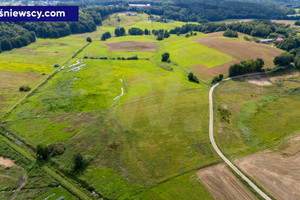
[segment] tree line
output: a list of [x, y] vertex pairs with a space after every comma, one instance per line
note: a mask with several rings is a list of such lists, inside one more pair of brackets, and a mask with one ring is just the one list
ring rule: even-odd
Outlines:
[[16, 48], [20, 48], [24, 46], [26, 46], [36, 41], [36, 36], [34, 32], [26, 30], [21, 26], [17, 24], [6, 22], [0, 22], [0, 28], [1, 26], [0, 33], [0, 52], [4, 51], [8, 51], [13, 49]]
[[284, 69], [288, 67], [293, 66], [298, 69], [300, 69], [300, 38], [295, 37], [291, 35], [291, 36], [284, 40], [276, 43], [277, 48], [287, 51], [274, 58], [274, 64], [280, 68], [278, 69]]
[[239, 63], [233, 64], [229, 69], [229, 77], [231, 77], [245, 74], [249, 73], [258, 72], [264, 71], [262, 69], [264, 66], [264, 62], [261, 58], [257, 58], [257, 59], [254, 60], [254, 59], [243, 61], [242, 61]]
[[[188, 22], [186, 21], [200, 22], [200, 23], [208, 21], [219, 21], [227, 19], [300, 19], [300, 16], [288, 16], [296, 13], [292, 6], [287, 3], [272, 1], [242, 1], [232, 0], [228, 1], [216, 0], [212, 0], [208, 1], [204, 0], [190, 0], [180, 1], [176, 0], [164, 1], [162, 0], [134, 1], [134, 3], [139, 3], [143, 4], [150, 3], [151, 7], [143, 7], [139, 8], [135, 7], [129, 7], [128, 3], [132, 3], [132, 1], [126, 0], [118, 0], [86, 1], [84, 2], [75, 0], [76, 4], [80, 3], [83, 6], [87, 7], [91, 5], [94, 7], [100, 6], [103, 13], [108, 13], [110, 9], [119, 10], [115, 12], [128, 11], [140, 11], [148, 14], [159, 15], [166, 19], [169, 19]], [[105, 8], [107, 11], [103, 12]], [[115, 8], [112, 6], [118, 6]]]
[[97, 21], [97, 24], [94, 19], [89, 13], [85, 13], [81, 11], [79, 13], [79, 21], [77, 22], [30, 22], [20, 23], [23, 27], [30, 31], [34, 31], [38, 38], [58, 38], [70, 35], [71, 34], [76, 34], [80, 33], [91, 32], [96, 30], [97, 25], [101, 24], [101, 21]]
[[284, 38], [289, 36], [290, 34], [295, 35], [295, 30], [292, 29], [287, 25], [282, 24], [274, 23], [269, 20], [252, 20], [254, 21], [227, 24], [223, 23], [215, 23], [193, 24], [188, 24], [184, 25], [181, 27], [177, 27], [171, 30], [170, 31], [171, 34], [185, 34], [190, 32], [191, 31], [203, 32], [204, 33], [209, 33], [221, 31], [225, 31], [229, 29], [230, 31], [239, 32], [254, 36], [255, 37], [261, 37], [265, 38], [269, 37], [271, 38], [284, 37]]

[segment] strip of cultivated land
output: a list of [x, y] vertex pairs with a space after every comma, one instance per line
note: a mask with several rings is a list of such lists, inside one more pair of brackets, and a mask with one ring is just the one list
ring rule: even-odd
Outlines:
[[227, 168], [225, 164], [220, 164], [216, 165], [199, 170], [197, 173], [198, 176], [205, 186], [207, 187], [214, 197], [216, 199], [224, 200], [229, 199], [249, 199], [253, 200], [258, 199], [251, 192], [248, 188], [246, 188], [240, 180]]

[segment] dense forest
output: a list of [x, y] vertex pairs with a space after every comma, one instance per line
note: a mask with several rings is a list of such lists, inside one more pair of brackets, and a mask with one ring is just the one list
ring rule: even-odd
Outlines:
[[294, 67], [300, 69], [300, 38], [297, 38], [293, 36], [290, 36], [290, 37], [282, 41], [277, 43], [277, 47], [283, 50], [287, 51], [274, 59], [274, 64], [279, 66], [286, 67], [284, 68], [289, 67], [291, 62], [293, 63]]
[[[151, 14], [159, 15], [165, 18], [181, 21], [203, 22], [208, 21], [218, 21], [228, 19], [242, 19], [246, 18], [250, 19], [300, 19], [300, 16], [287, 16], [290, 15], [296, 14], [292, 3], [280, 1], [276, 2], [277, 1], [265, 0], [264, 2], [252, 0], [246, 0], [242, 1], [234, 0], [225, 1], [221, 0], [212, 0], [208, 1], [204, 0], [172, 0], [168, 1], [156, 0], [139, 0], [135, 1], [125, 0], [92, 0], [83, 2], [78, 0], [74, 0], [74, 5], [78, 5], [85, 7], [92, 5], [99, 5], [106, 6], [117, 5], [127, 10], [137, 11], [138, 10]], [[150, 7], [137, 8], [135, 7], [128, 7], [129, 3], [134, 3], [151, 4]]]
[[26, 29], [23, 28], [23, 27], [13, 23], [5, 22], [0, 22], [0, 52], [10, 50], [14, 48], [18, 48], [29, 45], [30, 43], [35, 42], [36, 38], [35, 33]]
[[[36, 36], [40, 38], [57, 38], [66, 36], [72, 34], [80, 33], [91, 32], [96, 30], [96, 26], [101, 23], [101, 16], [97, 17], [90, 15], [92, 14], [81, 12], [80, 10], [79, 15], [79, 21], [77, 22], [30, 22], [20, 23], [20, 25], [29, 30], [35, 32]], [[98, 23], [97, 25], [96, 23], [97, 21]]]
[[[80, 5], [79, 22], [20, 22], [15, 24], [11, 23], [1, 23], [2, 30], [1, 31], [1, 50], [9, 50], [13, 48], [25, 46], [35, 41], [35, 36], [42, 38], [57, 38], [66, 36], [72, 34], [90, 32], [95, 31], [97, 26], [102, 24], [102, 20], [109, 16], [112, 13], [128, 11], [143, 12], [151, 15], [153, 14], [160, 15], [162, 20], [171, 19], [182, 21], [196, 21], [202, 23], [197, 25], [187, 25], [170, 31], [171, 34], [185, 34], [191, 31], [198, 31], [208, 33], [225, 30], [245, 33], [257, 37], [271, 37], [269, 38], [283, 37], [287, 38], [292, 32], [287, 25], [281, 25], [273, 23], [267, 20], [254, 20], [253, 22], [228, 24], [220, 23], [208, 23], [208, 21], [214, 21], [227, 19], [240, 18], [273, 19], [287, 19], [289, 14], [295, 14], [295, 10], [290, 4], [282, 2], [276, 3], [269, 1], [265, 3], [258, 2], [254, 0], [236, 1], [230, 1], [214, 0], [210, 1], [198, 0], [188, 0], [184, 1], [174, 0], [167, 1], [157, 0], [151, 0], [147, 1], [141, 0], [134, 1], [134, 3], [150, 3], [151, 7], [144, 7], [138, 8], [129, 6], [130, 1], [126, 0], [105, 0], [101, 1], [97, 0], [83, 1], [76, 1], [61, 3], [59, 5]], [[155, 34], [162, 39], [164, 38], [165, 33]], [[300, 16], [293, 15], [292, 18], [297, 18], [300, 24]], [[135, 29], [129, 33], [135, 35]], [[9, 30], [15, 28], [15, 32]], [[166, 36], [170, 35], [167, 32]]]

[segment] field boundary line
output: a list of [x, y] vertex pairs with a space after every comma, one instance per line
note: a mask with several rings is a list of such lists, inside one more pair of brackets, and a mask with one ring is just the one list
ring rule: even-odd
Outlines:
[[244, 74], [246, 75], [237, 76], [225, 79], [222, 81], [212, 86], [209, 92], [209, 111], [210, 115], [209, 122], [209, 135], [210, 141], [213, 147], [217, 153], [233, 171], [238, 175], [255, 191], [263, 198], [267, 200], [273, 200], [264, 192], [255, 184], [243, 173], [226, 157], [225, 156], [218, 147], [215, 141], [213, 133], [214, 129], [214, 123], [213, 102], [213, 92], [215, 88], [226, 81], [230, 80], [244, 77], [249, 76], [255, 75], [262, 74], [261, 71], [260, 73]]

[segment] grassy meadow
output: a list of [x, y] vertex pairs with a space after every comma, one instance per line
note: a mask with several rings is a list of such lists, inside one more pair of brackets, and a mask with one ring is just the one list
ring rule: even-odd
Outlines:
[[0, 86], [0, 116], [11, 108], [27, 94], [19, 91], [19, 87], [24, 85], [33, 88], [42, 82], [57, 69], [53, 67], [56, 63], [61, 66], [71, 58], [74, 52], [75, 52], [82, 48], [86, 43], [85, 39], [66, 37], [58, 39], [37, 39], [37, 41], [29, 46], [18, 49], [14, 49], [10, 51], [2, 52], [0, 55], [0, 78], [2, 82]]
[[[258, 86], [250, 83], [238, 81], [228, 81], [217, 88], [215, 96], [215, 100], [216, 126], [215, 124], [216, 139], [220, 148], [229, 158], [235, 158], [251, 154], [263, 149], [276, 147], [280, 142], [283, 139], [299, 132], [300, 128], [298, 121], [300, 116], [297, 110], [300, 96], [299, 89], [299, 76], [286, 79], [281, 77], [274, 81], [272, 86]], [[232, 114], [228, 117], [229, 123], [221, 120], [222, 114], [216, 109], [223, 108], [229, 111]]]

